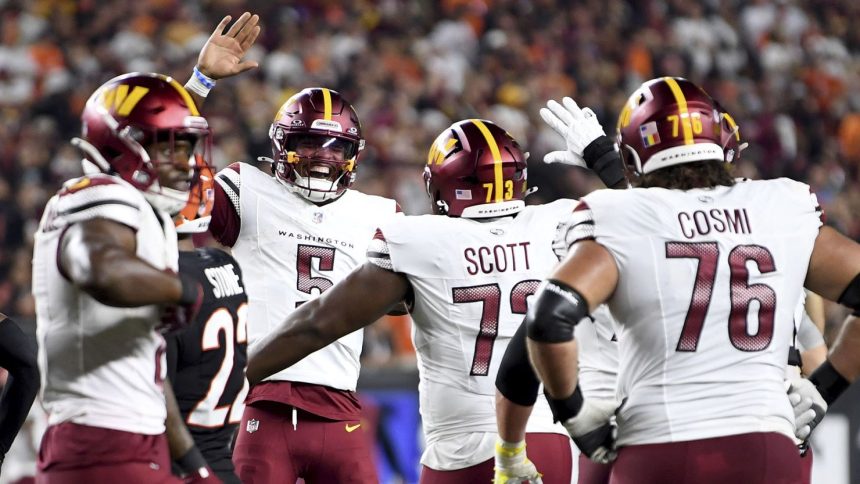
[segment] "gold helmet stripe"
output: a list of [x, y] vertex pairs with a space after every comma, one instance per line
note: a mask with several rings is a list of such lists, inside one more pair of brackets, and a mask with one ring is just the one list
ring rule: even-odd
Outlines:
[[682, 127], [683, 135], [685, 144], [690, 145], [694, 143], [691, 121], [686, 99], [681, 89], [676, 80], [670, 77], [664, 77], [663, 79], [667, 84], [671, 90], [676, 100], [678, 106], [679, 112], [680, 123]]
[[481, 120], [475, 119], [471, 119], [470, 121], [477, 126], [483, 135], [490, 149], [494, 162], [494, 179], [495, 195], [494, 199], [496, 203], [503, 202], [503, 185], [504, 185], [501, 154], [498, 145], [487, 127]]
[[181, 85], [174, 79], [170, 77], [164, 76], [164, 80], [168, 81], [179, 93], [183, 99], [190, 112], [194, 116], [200, 116], [198, 109], [193, 99], [185, 88]]
[[332, 106], [331, 93], [329, 89], [325, 88], [320, 88], [323, 94], [324, 108], [324, 120], [332, 120]]

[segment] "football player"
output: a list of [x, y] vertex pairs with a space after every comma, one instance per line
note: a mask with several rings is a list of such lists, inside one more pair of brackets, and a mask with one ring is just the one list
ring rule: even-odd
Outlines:
[[0, 465], [27, 417], [39, 388], [39, 378], [36, 343], [32, 335], [27, 333], [13, 320], [0, 313], [0, 367], [6, 369], [8, 374], [0, 403]]
[[[235, 162], [218, 173], [210, 231], [221, 244], [232, 248], [232, 253], [243, 269], [248, 297], [248, 343], [250, 349], [297, 308], [313, 300], [367, 260], [366, 251], [376, 228], [399, 212], [395, 200], [364, 194], [350, 188], [355, 181], [364, 144], [360, 122], [354, 108], [338, 92], [324, 88], [306, 88], [288, 99], [276, 113], [269, 132], [272, 143], [271, 173], [249, 164]], [[255, 383], [247, 398], [233, 456], [239, 478], [244, 482], [293, 482], [298, 478], [322, 482], [377, 482], [370, 440], [361, 425], [361, 407], [355, 394], [363, 336], [358, 330], [339, 339], [290, 368]], [[241, 58], [258, 34], [257, 17], [246, 13], [224, 32], [230, 17], [224, 19], [202, 50], [188, 86], [202, 101], [217, 80], [253, 66]]]
[[228, 484], [240, 484], [233, 467], [231, 444], [244, 408], [244, 400], [248, 390], [245, 372], [247, 357], [247, 296], [238, 263], [228, 254], [216, 248], [194, 248], [190, 238], [180, 241], [179, 264], [180, 272], [197, 279], [203, 287], [203, 298], [200, 310], [189, 327], [167, 335], [167, 368], [181, 415], [203, 457], [219, 479]]
[[41, 443], [37, 480], [44, 482], [159, 482], [172, 480], [165, 436], [165, 341], [157, 329], [186, 325], [201, 304], [202, 291], [197, 279], [177, 273], [177, 241], [172, 217], [200, 193], [204, 171], [209, 162], [210, 130], [187, 91], [173, 79], [159, 74], [132, 73], [117, 77], [100, 86], [88, 100], [82, 114], [82, 135], [72, 142], [84, 152], [84, 177], [69, 180], [48, 203], [34, 239], [33, 290], [37, 307], [37, 330], [43, 402], [50, 424]]
[[[417, 351], [420, 374], [419, 395], [426, 447], [423, 457], [422, 483], [488, 481], [493, 474], [496, 435], [495, 378], [505, 348], [521, 322], [536, 282], [557, 263], [550, 244], [558, 219], [573, 209], [574, 200], [562, 200], [539, 206], [524, 206], [527, 189], [526, 155], [515, 140], [493, 122], [474, 119], [456, 122], [437, 137], [430, 150], [424, 176], [435, 215], [397, 218], [381, 225], [368, 250], [369, 260], [321, 297], [299, 308], [275, 331], [250, 350], [248, 376], [252, 382], [287, 368], [324, 345], [373, 322], [398, 302], [408, 297], [414, 322], [413, 341]], [[545, 482], [570, 482], [573, 464], [570, 443], [552, 421], [545, 400], [535, 404], [535, 417], [529, 420], [527, 440]], [[539, 479], [533, 471], [526, 479]]]
[[727, 156], [720, 129], [720, 110], [703, 90], [685, 79], [665, 77], [648, 81], [633, 93], [618, 119], [618, 139], [625, 162], [636, 177], [634, 190], [598, 191], [584, 197], [558, 234], [557, 243], [570, 252], [543, 285], [526, 317], [529, 352], [551, 401], [553, 412], [586, 453], [609, 452], [612, 438], [605, 425], [616, 409], [602, 408], [583, 398], [577, 383], [575, 325], [595, 307], [606, 302], [617, 319], [620, 360], [618, 391], [625, 401], [617, 410], [619, 452], [612, 471], [613, 483], [686, 482], [800, 482], [801, 466], [794, 443], [795, 417], [784, 391], [783, 379], [794, 329], [794, 311], [804, 286], [823, 296], [856, 308], [852, 281], [860, 272], [860, 246], [822, 224], [820, 207], [807, 185], [786, 179], [755, 181], [732, 179], [725, 167]]
[[[500, 441], [496, 447], [496, 484], [536, 482], [533, 476], [539, 471], [527, 460], [524, 440], [531, 411], [538, 397], [540, 383], [530, 364], [526, 349], [525, 325], [521, 325], [514, 335], [504, 354], [496, 379], [497, 396], [496, 405], [497, 423]], [[590, 168], [596, 171], [608, 186], [615, 188], [627, 188], [621, 159], [614, 147], [614, 141], [606, 135], [595, 114], [588, 108], [581, 109], [571, 98], [564, 98], [561, 104], [551, 99], [540, 112], [542, 119], [565, 140], [567, 151], [554, 151], [543, 157], [546, 163], [560, 163]], [[581, 373], [583, 393], [596, 402], [603, 402], [611, 408], [617, 406], [615, 392], [618, 364], [618, 351], [611, 314], [605, 306], [596, 310], [588, 320], [577, 326], [576, 337], [579, 344], [578, 360]], [[605, 460], [597, 463], [580, 452], [577, 468], [577, 482], [584, 484], [606, 484], [610, 478], [611, 464]]]

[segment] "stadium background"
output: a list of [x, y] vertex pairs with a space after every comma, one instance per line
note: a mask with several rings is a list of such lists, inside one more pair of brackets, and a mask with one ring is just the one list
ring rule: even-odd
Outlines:
[[[541, 187], [529, 203], [583, 195], [601, 185], [585, 170], [540, 164], [543, 154], [564, 145], [541, 121], [537, 113], [546, 100], [568, 95], [596, 112], [609, 133], [627, 93], [649, 77], [678, 74], [702, 85], [738, 120], [742, 137], [751, 144], [736, 167], [738, 176], [761, 178], [788, 176], [810, 184], [824, 207], [831, 225], [860, 240], [860, 41], [860, 1], [620, 0], [522, 0], [238, 1], [0, 0], [0, 311], [28, 321], [35, 316], [30, 277], [33, 234], [46, 201], [64, 180], [80, 173], [79, 154], [67, 142], [79, 129], [78, 115], [89, 94], [104, 81], [126, 71], [158, 71], [185, 81], [203, 43], [223, 14], [260, 13], [263, 31], [249, 57], [260, 61], [260, 69], [217, 84], [204, 110], [214, 129], [216, 166], [271, 155], [267, 129], [279, 104], [302, 87], [320, 85], [340, 90], [358, 109], [368, 143], [359, 165], [358, 190], [395, 197], [408, 214], [427, 213], [430, 207], [420, 178], [427, 149], [437, 133], [454, 120], [470, 117], [490, 118], [511, 132], [531, 153], [530, 185]], [[394, 459], [393, 471], [414, 481], [419, 440], [413, 352], [409, 343], [407, 318], [385, 320], [368, 330], [362, 383], [373, 417], [380, 421], [380, 462]], [[838, 415], [830, 415], [818, 433], [816, 482], [860, 482], [860, 397], [856, 388]], [[826, 339], [831, 342], [846, 312], [828, 303]], [[8, 458], [2, 480], [11, 479]]]

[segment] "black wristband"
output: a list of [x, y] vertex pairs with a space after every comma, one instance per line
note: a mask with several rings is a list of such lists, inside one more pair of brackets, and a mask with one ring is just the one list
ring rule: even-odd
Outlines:
[[802, 367], [802, 357], [801, 353], [797, 347], [792, 346], [789, 349], [788, 360], [787, 364], [791, 366]]
[[578, 415], [583, 405], [584, 401], [581, 391], [578, 384], [573, 393], [569, 396], [563, 399], [555, 399], [546, 394], [546, 397], [553, 415], [554, 422], [564, 422]]
[[833, 366], [829, 360], [826, 360], [810, 375], [809, 379], [814, 385], [825, 401], [830, 405], [850, 386], [850, 382], [841, 375]]
[[179, 272], [178, 276], [181, 282], [182, 292], [178, 304], [184, 306], [190, 306], [197, 303], [198, 299], [200, 296], [200, 283], [193, 277]]
[[181, 457], [174, 461], [177, 466], [181, 470], [183, 474], [188, 474], [197, 473], [202, 468], [206, 468], [208, 465], [200, 450], [195, 446], [190, 449]]
[[602, 135], [591, 142], [583, 151], [583, 158], [588, 168], [595, 172], [607, 187], [613, 187], [625, 179], [623, 164], [620, 154], [615, 150], [615, 143], [608, 135]]

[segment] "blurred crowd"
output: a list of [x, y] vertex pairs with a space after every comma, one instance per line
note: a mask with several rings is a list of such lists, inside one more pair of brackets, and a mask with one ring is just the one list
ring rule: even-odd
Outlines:
[[[67, 141], [79, 132], [78, 115], [90, 92], [109, 78], [128, 71], [157, 71], [186, 82], [201, 46], [224, 14], [237, 16], [246, 10], [260, 14], [263, 31], [250, 56], [260, 62], [260, 69], [218, 83], [203, 110], [215, 132], [215, 163], [219, 168], [237, 160], [252, 162], [271, 153], [267, 130], [280, 103], [305, 86], [324, 86], [339, 90], [358, 110], [368, 143], [359, 165], [358, 190], [395, 197], [409, 215], [430, 210], [421, 175], [430, 143], [451, 121], [472, 117], [489, 118], [504, 127], [531, 152], [530, 185], [541, 187], [530, 202], [580, 196], [602, 185], [585, 170], [540, 164], [543, 153], [563, 147], [563, 141], [541, 123], [537, 110], [548, 100], [569, 96], [597, 113], [608, 133], [614, 131], [615, 117], [629, 92], [646, 79], [663, 75], [684, 76], [704, 86], [733, 116], [749, 146], [736, 166], [737, 175], [758, 178], [787, 176], [810, 183], [828, 214], [828, 223], [857, 240], [860, 235], [860, 79], [860, 30], [851, 26], [860, 15], [860, 2], [849, 0], [636, 0], [368, 0], [340, 1], [138, 0], [0, 0], [0, 312], [28, 317], [35, 315], [30, 288], [32, 237], [45, 203], [64, 180], [80, 174], [80, 155]], [[371, 331], [369, 354], [372, 361], [385, 361], [408, 347], [408, 321], [398, 320]], [[827, 315], [831, 334], [844, 314], [833, 304]]]

